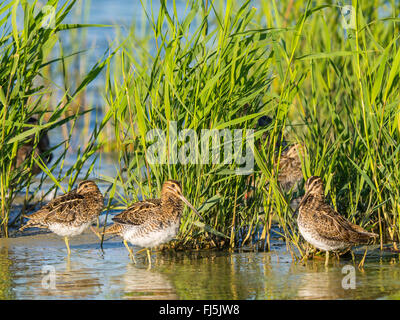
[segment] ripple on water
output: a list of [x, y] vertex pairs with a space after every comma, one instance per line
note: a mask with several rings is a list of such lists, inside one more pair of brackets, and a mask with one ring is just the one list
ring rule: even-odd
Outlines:
[[[41, 234], [5, 239], [0, 239], [0, 299], [7, 299], [375, 299], [400, 298], [400, 269], [398, 255], [380, 253], [374, 249], [369, 251], [363, 272], [355, 268], [356, 288], [345, 290], [342, 285], [343, 277], [342, 268], [347, 265], [353, 266], [351, 259], [332, 260], [328, 268], [324, 268], [324, 259], [314, 259], [302, 264], [293, 262], [284, 245], [274, 246], [271, 252], [249, 252], [193, 251], [175, 252], [169, 251], [154, 253], [152, 257], [153, 267], [147, 271], [146, 254], [137, 254], [137, 266], [130, 262], [126, 249], [120, 240], [115, 238], [105, 241], [102, 250], [96, 237], [90, 231], [70, 240], [72, 255], [67, 257], [63, 239], [51, 233]], [[49, 288], [48, 276], [50, 270], [55, 270], [55, 288]], [[356, 260], [363, 256], [357, 253]]]

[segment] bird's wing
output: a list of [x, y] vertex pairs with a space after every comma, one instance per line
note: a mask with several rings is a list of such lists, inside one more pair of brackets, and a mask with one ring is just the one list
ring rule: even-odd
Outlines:
[[82, 211], [86, 210], [84, 197], [78, 193], [74, 190], [70, 192], [56, 198], [51, 201], [40, 210], [38, 211], [47, 212], [44, 222], [51, 223], [60, 222], [62, 223], [74, 221], [77, 215]]
[[316, 219], [320, 222], [316, 223], [317, 228], [317, 232], [322, 236], [328, 239], [337, 240], [343, 240], [354, 243], [366, 241], [371, 238], [374, 234], [368, 232], [362, 228], [350, 222], [343, 217], [338, 213], [328, 204], [325, 203], [319, 207]]
[[141, 225], [146, 221], [152, 216], [156, 216], [159, 209], [161, 205], [161, 199], [150, 199], [148, 200], [140, 201], [133, 204], [129, 208], [117, 215], [112, 218], [113, 221], [120, 224], [137, 225]]
[[282, 156], [280, 162], [279, 167], [279, 171], [280, 173], [284, 173], [288, 172], [292, 173], [295, 171], [300, 171], [301, 173], [301, 163], [299, 157], [296, 157]]
[[279, 167], [278, 181], [282, 184], [285, 190], [289, 190], [296, 182], [301, 180], [303, 178], [303, 174], [301, 170], [301, 164], [299, 158], [287, 157], [282, 157]]

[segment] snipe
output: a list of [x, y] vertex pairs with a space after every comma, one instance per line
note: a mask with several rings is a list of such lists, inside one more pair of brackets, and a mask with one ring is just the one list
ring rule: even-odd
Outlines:
[[324, 191], [324, 186], [320, 177], [316, 176], [312, 176], [306, 181], [305, 188], [306, 192], [299, 205], [297, 222], [300, 232], [304, 239], [318, 249], [326, 251], [326, 258], [325, 265], [328, 265], [329, 255], [329, 251], [334, 251], [348, 249], [357, 244], [367, 243], [372, 239], [377, 238], [379, 234], [371, 233], [360, 227], [346, 220], [329, 205], [325, 202]]
[[64, 237], [65, 243], [67, 248], [68, 256], [70, 253], [70, 249], [68, 241], [68, 237], [79, 235], [90, 226], [92, 230], [98, 235], [91, 225], [97, 218], [102, 211], [104, 206], [103, 201], [103, 196], [95, 182], [87, 180], [80, 183], [76, 189], [55, 198], [36, 212], [28, 216], [24, 216], [30, 220], [24, 226], [20, 228], [20, 231], [30, 227], [46, 228], [60, 236]]
[[180, 223], [180, 219], [183, 209], [182, 201], [187, 205], [201, 218], [198, 212], [182, 194], [182, 189], [180, 183], [174, 180], [168, 180], [163, 184], [160, 199], [152, 199], [140, 201], [135, 203], [126, 210], [113, 217], [114, 224], [109, 227], [105, 230], [105, 234], [116, 234], [120, 236], [124, 239], [124, 243], [129, 252], [131, 259], [135, 261], [133, 253], [127, 242], [141, 247], [146, 248], [149, 264], [151, 267], [151, 259], [149, 247], [151, 248], [170, 241], [175, 237], [179, 229]]
[[[32, 156], [36, 158], [40, 156], [46, 165], [51, 162], [53, 154], [50, 151], [50, 143], [48, 135], [46, 130], [42, 130], [39, 134], [39, 138], [38, 142], [35, 147], [35, 135], [28, 136], [26, 142], [19, 147], [13, 164], [12, 169], [13, 170], [22, 166], [24, 162]], [[35, 175], [39, 174], [41, 171], [40, 167], [34, 162], [31, 169], [31, 174]], [[32, 117], [28, 119], [27, 123], [37, 125], [38, 121], [36, 118]], [[22, 131], [26, 131], [30, 128], [26, 127]]]
[[298, 143], [291, 146], [287, 149], [282, 152], [279, 165], [278, 180], [284, 190], [287, 192], [298, 184], [303, 178], [303, 176], [300, 157], [304, 157], [305, 147]]
[[[303, 176], [301, 164], [301, 160], [305, 155], [306, 149], [304, 145], [298, 143], [288, 147], [285, 138], [281, 136], [280, 132], [275, 147], [277, 153], [282, 145], [282, 151], [280, 157], [278, 175], [278, 182], [286, 193], [292, 189], [295, 191], [299, 183], [303, 180]], [[254, 193], [253, 189], [255, 188], [254, 173], [247, 178], [247, 184], [250, 190], [245, 195], [245, 200], [247, 201], [252, 198]], [[267, 116], [263, 116], [258, 120], [257, 129], [262, 129], [268, 126], [272, 123], [272, 119]], [[266, 131], [260, 140], [265, 142], [268, 139]], [[258, 143], [258, 149], [264, 148], [264, 144]], [[293, 199], [293, 201], [298, 203], [300, 199]]]

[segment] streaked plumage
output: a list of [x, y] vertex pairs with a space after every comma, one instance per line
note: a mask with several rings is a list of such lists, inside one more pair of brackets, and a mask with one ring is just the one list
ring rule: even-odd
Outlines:
[[305, 149], [304, 145], [298, 144], [294, 144], [287, 149], [282, 152], [280, 159], [278, 177], [278, 181], [287, 193], [292, 187], [296, 187], [299, 182], [303, 180], [303, 176], [300, 157], [304, 157]]
[[[113, 217], [114, 224], [105, 230], [105, 234], [117, 234], [122, 237], [132, 259], [134, 259], [133, 253], [128, 247], [127, 242], [141, 247], [148, 248], [154, 247], [172, 240], [178, 232], [180, 224], [180, 219], [183, 209], [183, 201], [197, 214], [198, 214], [194, 207], [183, 197], [180, 182], [173, 180], [168, 180], [163, 185], [160, 199], [151, 199], [137, 202], [121, 213]], [[151, 263], [150, 254], [148, 250], [149, 265]]]
[[[50, 150], [50, 143], [49, 138], [47, 133], [44, 129], [40, 134], [39, 140], [35, 148], [35, 135], [28, 136], [26, 141], [23, 145], [18, 148], [17, 152], [12, 169], [21, 167], [25, 160], [29, 159], [32, 156], [36, 158], [41, 157], [43, 161], [47, 164], [51, 162], [52, 158], [52, 153], [48, 150]], [[35, 162], [32, 165], [31, 171], [34, 176], [41, 172], [40, 168]], [[38, 120], [32, 117], [28, 119], [28, 124], [33, 124], [38, 125]], [[25, 127], [22, 131], [26, 131], [31, 128]]]
[[[278, 153], [279, 148], [282, 147], [282, 152], [280, 156], [278, 181], [286, 192], [287, 192], [294, 186], [303, 179], [300, 156], [303, 157], [306, 150], [304, 146], [298, 143], [287, 147], [287, 143], [284, 137], [281, 136], [281, 132], [280, 131], [276, 141], [275, 149]], [[257, 129], [261, 129], [269, 126], [272, 122], [272, 118], [267, 116], [263, 116], [258, 119]], [[261, 140], [265, 142], [268, 137], [268, 133], [264, 132]]]
[[[285, 192], [289, 192], [291, 189], [296, 190], [303, 179], [303, 176], [300, 157], [304, 157], [306, 148], [300, 144], [295, 144], [282, 151], [279, 162], [278, 181], [282, 188]], [[254, 183], [254, 174], [248, 176], [247, 184], [251, 187]], [[249, 190], [245, 195], [245, 200], [247, 201], [253, 197], [253, 190]], [[298, 206], [294, 204], [296, 204], [300, 201], [300, 197], [292, 200], [291, 205], [292, 208]]]
[[300, 232], [305, 240], [317, 248], [326, 251], [328, 260], [328, 252], [347, 249], [357, 244], [363, 243], [367, 243], [379, 235], [369, 232], [362, 228], [346, 220], [329, 205], [325, 202], [323, 182], [320, 177], [312, 176], [305, 183], [306, 192], [300, 203], [298, 210], [298, 216], [297, 221]]
[[[279, 164], [278, 181], [286, 193], [293, 187], [297, 187], [297, 184], [302, 181], [303, 177], [301, 166], [301, 161], [300, 157], [304, 157], [306, 149], [304, 145], [296, 144], [288, 147], [284, 135], [283, 138], [280, 131], [276, 141], [275, 149], [277, 153], [281, 147], [282, 149]], [[265, 129], [272, 124], [273, 119], [267, 116], [263, 116], [259, 118], [255, 129], [260, 130]], [[268, 132], [264, 132], [257, 146], [260, 151], [264, 147], [264, 143], [268, 140]], [[250, 175], [247, 182], [249, 186], [254, 184], [254, 175]], [[245, 199], [251, 198], [254, 191], [250, 191], [245, 194]]]
[[47, 228], [58, 235], [64, 237], [67, 247], [69, 253], [68, 237], [79, 235], [93, 223], [102, 211], [104, 206], [103, 201], [103, 197], [97, 185], [93, 181], [87, 180], [80, 183], [77, 188], [67, 193], [57, 197], [44, 206], [36, 212], [26, 217], [30, 220], [24, 226], [20, 228], [20, 232], [29, 227]]
[[154, 247], [171, 240], [178, 232], [180, 221], [180, 217], [183, 207], [180, 200], [175, 203], [171, 203], [170, 207], [171, 211], [167, 212], [161, 212], [161, 199], [148, 199], [150, 200], [141, 201], [134, 204], [125, 211], [112, 218], [115, 224], [106, 230], [106, 233], [115, 233], [120, 235], [132, 244], [142, 247]]

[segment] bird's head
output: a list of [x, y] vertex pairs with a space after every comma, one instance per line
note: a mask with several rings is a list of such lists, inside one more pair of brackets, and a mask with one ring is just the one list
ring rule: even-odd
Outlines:
[[100, 192], [99, 188], [98, 187], [94, 181], [89, 180], [85, 180], [85, 181], [80, 182], [78, 186], [77, 191], [80, 194], [84, 194], [92, 192]]
[[172, 199], [179, 199], [183, 201], [186, 205], [196, 213], [200, 219], [202, 219], [201, 215], [198, 212], [187, 199], [183, 196], [182, 191], [181, 183], [175, 180], [168, 180], [164, 182], [162, 189], [161, 196], [161, 200], [164, 202], [168, 201]]

